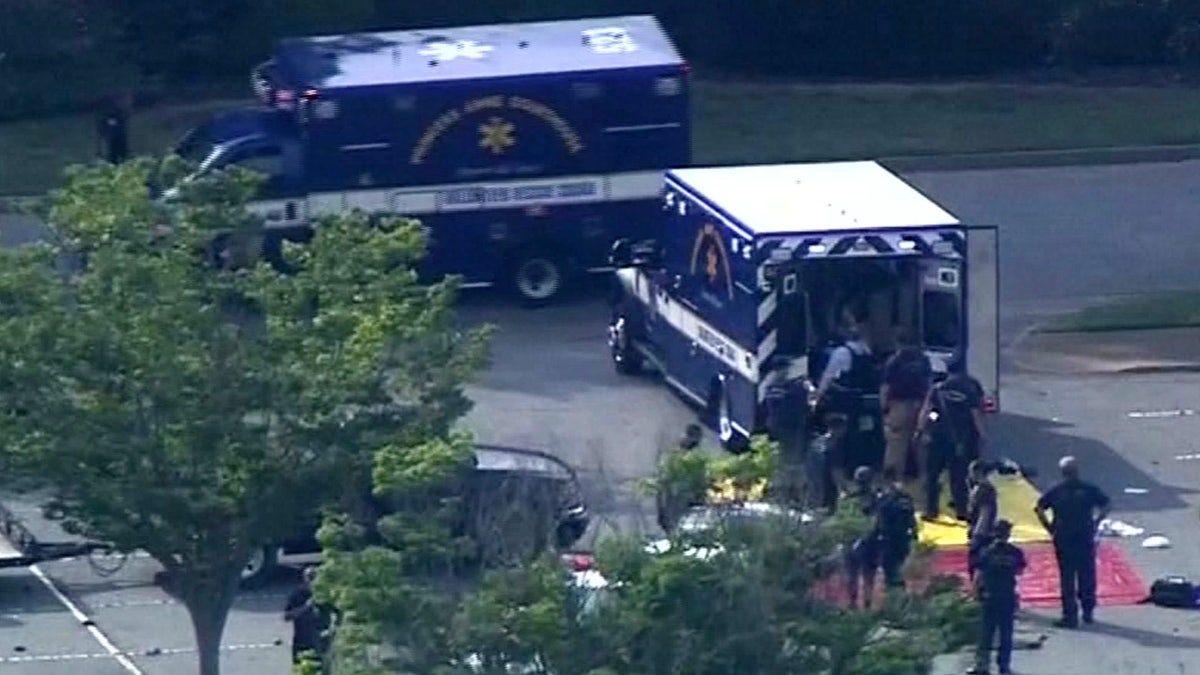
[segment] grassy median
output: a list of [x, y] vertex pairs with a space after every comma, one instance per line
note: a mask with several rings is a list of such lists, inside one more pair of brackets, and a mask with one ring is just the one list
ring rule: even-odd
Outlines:
[[1047, 333], [1094, 332], [1200, 327], [1200, 291], [1174, 291], [1140, 295], [1090, 307], [1064, 315], [1044, 326], [1040, 330]]
[[[753, 82], [699, 81], [696, 88], [695, 145], [698, 164], [794, 161], [996, 151], [1110, 147], [1131, 145], [1200, 143], [1200, 91], [1181, 87], [1094, 87], [1055, 85], [948, 84], [932, 85], [817, 85]], [[88, 114], [0, 125], [0, 195], [39, 193], [56, 184], [63, 167], [95, 156], [94, 118]], [[228, 100], [157, 106], [137, 112], [131, 125], [135, 152], [160, 152], [211, 111], [237, 104]]]

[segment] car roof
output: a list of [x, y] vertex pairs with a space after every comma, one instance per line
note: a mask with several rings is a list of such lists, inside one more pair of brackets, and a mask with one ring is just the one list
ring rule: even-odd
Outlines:
[[698, 199], [734, 221], [738, 228], [754, 235], [778, 235], [960, 225], [958, 219], [906, 181], [875, 161], [837, 162], [705, 167], [672, 169], [667, 176], [667, 186]]
[[541, 451], [483, 444], [476, 444], [475, 449], [475, 470], [482, 472], [500, 472], [532, 474], [565, 481], [576, 481], [576, 473], [568, 464], [554, 456]]
[[665, 31], [652, 15], [635, 15], [566, 20], [469, 26], [291, 38], [280, 41], [274, 56], [280, 78], [293, 86], [324, 88], [356, 88], [392, 84], [484, 79], [571, 72], [590, 72], [644, 67], [681, 65], [683, 60]]

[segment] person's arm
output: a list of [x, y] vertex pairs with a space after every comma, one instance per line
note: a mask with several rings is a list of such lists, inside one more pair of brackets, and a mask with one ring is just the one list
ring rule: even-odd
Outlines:
[[932, 411], [932, 402], [934, 389], [930, 388], [926, 395], [919, 412], [914, 430], [914, 437], [918, 438], [924, 433], [929, 421], [929, 417]]
[[821, 378], [815, 397], [818, 402], [822, 400], [825, 394], [834, 381], [852, 366], [853, 358], [849, 348], [842, 346], [833, 350]]
[[1108, 496], [1101, 490], [1097, 487], [1093, 486], [1093, 501], [1095, 505], [1095, 518], [1093, 522], [1093, 531], [1098, 529], [1100, 523], [1109, 516], [1111, 502]]
[[1027, 567], [1027, 560], [1023, 552], [1018, 547], [1017, 551], [1018, 555], [1016, 568], [1015, 573], [1019, 576], [1023, 574]]
[[1054, 529], [1053, 524], [1047, 516], [1046, 511], [1051, 508], [1052, 500], [1052, 495], [1056, 494], [1056, 488], [1052, 488], [1051, 490], [1041, 496], [1036, 503], [1034, 510], [1039, 521], [1048, 532], [1053, 533]]
[[293, 621], [308, 610], [310, 603], [310, 599], [305, 597], [302, 592], [297, 591], [292, 593], [289, 597], [285, 606], [284, 621]]

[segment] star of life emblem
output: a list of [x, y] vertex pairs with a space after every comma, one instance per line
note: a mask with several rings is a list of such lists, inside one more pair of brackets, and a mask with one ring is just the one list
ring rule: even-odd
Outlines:
[[477, 59], [483, 58], [496, 48], [494, 46], [482, 44], [471, 40], [462, 40], [458, 41], [441, 41], [428, 44], [419, 51], [420, 55], [439, 61], [451, 61], [458, 58]]

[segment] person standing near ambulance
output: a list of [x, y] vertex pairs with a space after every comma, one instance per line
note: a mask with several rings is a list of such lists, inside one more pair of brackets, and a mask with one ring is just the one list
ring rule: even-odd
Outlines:
[[882, 461], [880, 443], [873, 442], [880, 433], [879, 416], [866, 409], [863, 403], [864, 396], [875, 394], [879, 388], [879, 370], [871, 346], [861, 337], [861, 329], [866, 319], [866, 309], [859, 303], [852, 303], [843, 308], [841, 331], [843, 342], [833, 350], [822, 374], [815, 395], [815, 406], [827, 410], [829, 414], [844, 416], [847, 420], [847, 432], [842, 446], [843, 474], [847, 476], [859, 466], [878, 466]]
[[963, 372], [956, 372], [932, 387], [918, 417], [917, 433], [927, 441], [927, 460], [923, 478], [925, 485], [925, 508], [922, 518], [935, 521], [939, 516], [941, 487], [940, 480], [942, 472], [948, 472], [952, 502], [956, 518], [964, 522], [969, 521], [967, 470], [969, 463], [980, 457], [982, 448], [987, 441], [982, 411], [984, 391], [978, 380]]
[[[883, 369], [880, 399], [886, 443], [883, 465], [884, 470], [892, 469], [899, 475], [906, 476], [910, 450], [915, 444], [913, 440], [920, 410], [930, 388], [933, 373], [931, 361], [924, 351], [902, 336], [900, 349], [888, 359]], [[923, 458], [917, 457], [918, 467], [924, 464]]]

